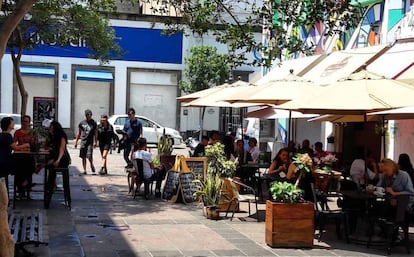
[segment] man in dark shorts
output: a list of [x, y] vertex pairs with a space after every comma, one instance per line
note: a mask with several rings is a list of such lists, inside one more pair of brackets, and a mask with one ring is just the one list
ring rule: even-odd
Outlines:
[[129, 118], [124, 125], [123, 131], [126, 133], [126, 139], [124, 153], [124, 159], [127, 164], [127, 168], [133, 167], [130, 154], [131, 154], [131, 150], [133, 147], [137, 142], [138, 138], [142, 136], [142, 125], [140, 121], [135, 117], [135, 109], [131, 107], [128, 111], [128, 118]]
[[93, 148], [94, 144], [97, 140], [97, 124], [92, 118], [92, 111], [88, 109], [84, 111], [86, 119], [80, 122], [78, 126], [78, 131], [75, 142], [75, 148], [77, 148], [78, 142], [80, 138], [81, 144], [79, 157], [82, 159], [83, 173], [85, 175], [87, 174], [86, 169], [86, 159], [89, 160], [92, 173], [95, 173], [95, 168], [93, 164]]

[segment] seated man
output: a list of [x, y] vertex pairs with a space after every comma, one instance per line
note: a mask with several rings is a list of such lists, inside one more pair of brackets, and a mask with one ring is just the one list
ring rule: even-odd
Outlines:
[[206, 136], [202, 136], [201, 142], [197, 145], [194, 151], [193, 156], [194, 157], [201, 157], [205, 156], [205, 148], [208, 144], [209, 142], [209, 138]]
[[[148, 180], [155, 180], [156, 182], [155, 197], [161, 197], [161, 185], [162, 181], [165, 177], [166, 173], [165, 168], [161, 165], [157, 165], [159, 166], [154, 165], [152, 160], [152, 156], [150, 152], [146, 151], [147, 147], [147, 143], [146, 138], [142, 137], [138, 139], [138, 149], [134, 153], [133, 159], [139, 159], [143, 160], [143, 178], [139, 178], [143, 181]], [[148, 194], [148, 190], [144, 189], [146, 194]], [[148, 195], [145, 195], [145, 198], [148, 198]]]
[[254, 163], [258, 163], [259, 162], [259, 158], [260, 152], [259, 147], [257, 145], [257, 139], [253, 137], [250, 137], [248, 141], [249, 151], [249, 152], [251, 155], [252, 159]]

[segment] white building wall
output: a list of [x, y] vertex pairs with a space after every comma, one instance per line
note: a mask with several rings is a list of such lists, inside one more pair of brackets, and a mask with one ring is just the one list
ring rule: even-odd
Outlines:
[[13, 111], [13, 65], [11, 59], [9, 55], [4, 55], [4, 56], [1, 62], [2, 67], [1, 68], [1, 108], [0, 112], [7, 113], [12, 113]]
[[[213, 36], [204, 37], [202, 41], [198, 38], [184, 36], [182, 40], [182, 52], [183, 56], [181, 64], [147, 62], [114, 60], [102, 66], [114, 68], [114, 99], [113, 106], [114, 114], [119, 114], [124, 113], [129, 106], [126, 106], [127, 98], [128, 69], [137, 69], [179, 71], [184, 71], [184, 58], [189, 55], [189, 50], [192, 45], [208, 44], [217, 46], [220, 53], [228, 53], [227, 45], [223, 44], [219, 44], [215, 41]], [[76, 66], [89, 67], [94, 70], [99, 70], [100, 64], [97, 60], [82, 58], [60, 57], [32, 55], [22, 55], [22, 62], [38, 64], [49, 64], [56, 65], [58, 79], [57, 83], [58, 113], [58, 118], [64, 128], [68, 128], [73, 127], [74, 121], [70, 118], [79, 116], [76, 114], [72, 115], [73, 101], [72, 90], [77, 81], [72, 76], [72, 69]], [[13, 112], [13, 66], [9, 54], [5, 54], [1, 64], [1, 99], [0, 112]], [[170, 116], [174, 116], [181, 115], [181, 124], [175, 124], [175, 119], [160, 120], [155, 117], [149, 117], [166, 126], [180, 128], [181, 131], [192, 130], [198, 130], [200, 125], [199, 118], [199, 108], [188, 108], [188, 116], [183, 116], [183, 110]], [[112, 26], [136, 28], [148, 28], [162, 29], [164, 25], [158, 24], [154, 25], [150, 22], [118, 20], [111, 20]], [[204, 121], [204, 128], [209, 130], [218, 129], [219, 123], [219, 108], [207, 108]], [[243, 66], [236, 69], [242, 70], [260, 72], [260, 68], [247, 66]], [[257, 33], [257, 40], [261, 40], [261, 33]], [[250, 54], [248, 59], [253, 60], [253, 54]], [[170, 100], [174, 101], [177, 94]], [[170, 93], [166, 92], [166, 94], [171, 96], [171, 90]], [[251, 78], [255, 75], [251, 73]]]

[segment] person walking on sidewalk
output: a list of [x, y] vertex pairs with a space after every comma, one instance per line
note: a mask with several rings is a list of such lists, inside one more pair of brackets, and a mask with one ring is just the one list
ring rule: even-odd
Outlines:
[[92, 118], [92, 111], [88, 109], [84, 111], [86, 119], [80, 122], [78, 126], [78, 131], [75, 142], [75, 148], [77, 148], [78, 142], [80, 138], [81, 144], [79, 157], [82, 159], [83, 173], [85, 175], [87, 174], [86, 169], [86, 159], [90, 160], [89, 161], [92, 173], [95, 173], [95, 168], [93, 164], [93, 148], [94, 144], [97, 140], [97, 124]]
[[126, 168], [130, 168], [133, 167], [131, 160], [132, 159], [130, 155], [131, 154], [131, 150], [135, 144], [136, 144], [139, 137], [142, 137], [142, 124], [135, 116], [135, 109], [131, 107], [128, 111], [128, 118], [129, 118], [124, 125], [123, 130], [125, 132], [126, 140], [125, 144], [124, 155], [123, 154], [124, 159], [127, 164]]
[[113, 127], [108, 121], [108, 116], [106, 115], [102, 115], [97, 130], [98, 135], [97, 138], [97, 143], [96, 143], [99, 147], [101, 155], [102, 161], [102, 165], [99, 174], [102, 175], [106, 175], [107, 173], [107, 157], [108, 153], [111, 148], [111, 144], [114, 139], [115, 135]]

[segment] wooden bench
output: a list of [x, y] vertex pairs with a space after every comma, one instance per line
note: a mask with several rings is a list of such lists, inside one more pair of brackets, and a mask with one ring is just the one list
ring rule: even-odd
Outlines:
[[15, 243], [15, 252], [17, 257], [20, 251], [22, 251], [26, 257], [26, 255], [31, 255], [31, 253], [24, 248], [27, 245], [32, 244], [37, 247], [41, 244], [48, 245], [48, 243], [43, 241], [43, 221], [42, 214], [40, 213], [25, 214], [19, 213], [9, 213], [9, 227], [12, 236]]

